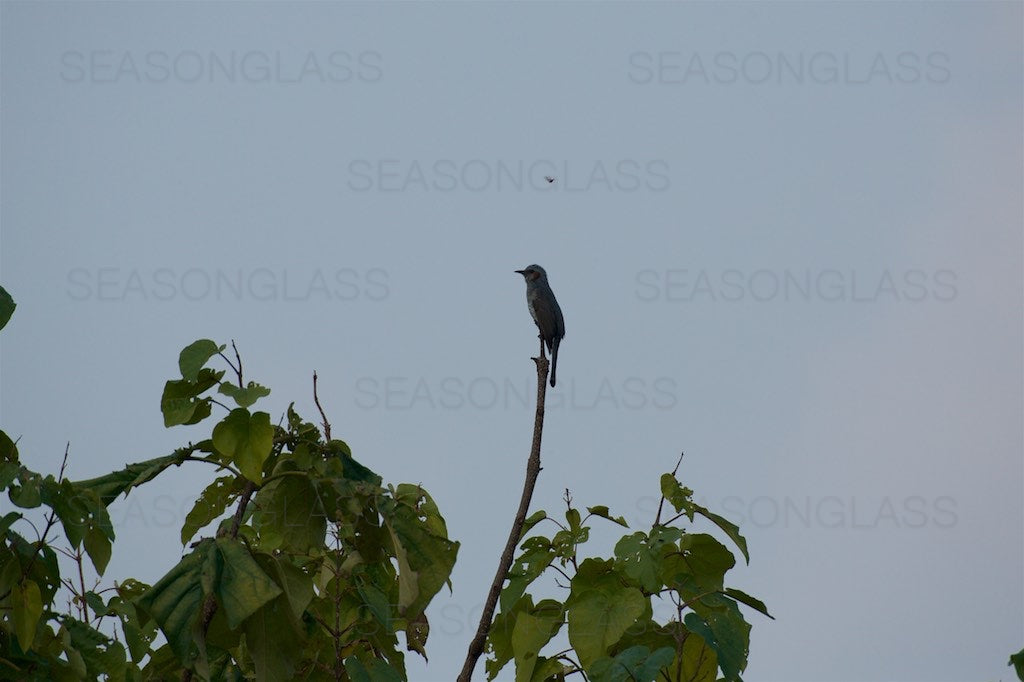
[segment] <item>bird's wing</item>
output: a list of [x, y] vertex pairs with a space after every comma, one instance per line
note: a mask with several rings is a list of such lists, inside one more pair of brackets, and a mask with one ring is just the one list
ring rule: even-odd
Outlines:
[[564, 336], [564, 323], [560, 309], [553, 297], [539, 296], [533, 300], [532, 310], [535, 320], [545, 339], [550, 342], [554, 338]]

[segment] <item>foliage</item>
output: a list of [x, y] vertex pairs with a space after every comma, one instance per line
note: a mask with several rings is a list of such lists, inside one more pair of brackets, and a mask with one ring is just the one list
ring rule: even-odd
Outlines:
[[[408, 649], [426, 657], [428, 603], [448, 583], [460, 544], [449, 539], [445, 522], [431, 496], [417, 484], [384, 485], [381, 477], [355, 460], [347, 443], [332, 438], [326, 416], [322, 430], [289, 407], [279, 423], [252, 407], [271, 392], [255, 382], [244, 382], [240, 357], [226, 358], [223, 345], [200, 339], [179, 354], [179, 377], [166, 382], [159, 405], [167, 428], [210, 421], [216, 405], [225, 410], [206, 439], [94, 479], [80, 481], [34, 472], [22, 463], [16, 443], [0, 430], [0, 489], [17, 509], [0, 516], [0, 680], [279, 680], [283, 679], [391, 682], [408, 679], [399, 633]], [[649, 530], [623, 535], [609, 558], [579, 557], [594, 517], [628, 527], [604, 505], [577, 510], [568, 495], [564, 524], [540, 511], [527, 519], [518, 556], [500, 596], [500, 610], [489, 631], [487, 672], [490, 679], [513, 660], [516, 682], [558, 681], [577, 671], [593, 682], [709, 682], [738, 679], [746, 666], [750, 628], [739, 609], [740, 603], [768, 615], [762, 602], [724, 584], [725, 573], [736, 564], [732, 552], [711, 535], [686, 531], [674, 523], [702, 516], [720, 529], [749, 561], [746, 543], [735, 525], [696, 503], [672, 472], [661, 478], [662, 503]], [[180, 529], [183, 558], [152, 586], [128, 577], [105, 589], [87, 589], [82, 570], [86, 557], [101, 577], [111, 560], [115, 535], [107, 506], [170, 469], [185, 465], [214, 465], [216, 474], [199, 496]], [[565, 580], [563, 599], [535, 599], [531, 592], [540, 576], [553, 573]], [[0, 287], [0, 329], [9, 321], [16, 305]], [[545, 520], [558, 526], [555, 534], [525, 536]], [[571, 648], [543, 654], [564, 630]], [[675, 616], [659, 623], [654, 606], [669, 603]], [[61, 571], [60, 555], [70, 558], [78, 571]], [[58, 596], [71, 595], [66, 613], [57, 607]], [[219, 357], [233, 373], [210, 367]], [[676, 514], [661, 522], [666, 502]], [[1022, 652], [1011, 658], [1020, 675]], [[196, 537], [205, 528], [214, 528], [213, 535]]]
[[1022, 650], [1010, 656], [1009, 665], [1014, 667], [1018, 679], [1024, 682], [1024, 648]]
[[[750, 627], [738, 607], [739, 602], [771, 618], [762, 602], [744, 592], [725, 586], [724, 574], [736, 564], [732, 552], [710, 534], [688, 532], [673, 523], [701, 516], [715, 524], [749, 561], [746, 542], [735, 525], [693, 501], [692, 490], [683, 487], [672, 472], [661, 476], [662, 501], [651, 529], [623, 535], [610, 558], [580, 558], [580, 547], [590, 539], [589, 519], [601, 518], [628, 528], [623, 517], [613, 517], [606, 506], [589, 506], [584, 517], [567, 492], [564, 524], [541, 511], [528, 518], [525, 535], [542, 521], [552, 521], [559, 529], [551, 536], [536, 534], [525, 539], [500, 598], [500, 610], [489, 635], [488, 679], [494, 679], [505, 665], [514, 661], [516, 682], [559, 681], [580, 670], [593, 682], [714, 682], [719, 679], [738, 680], [747, 663]], [[536, 602], [527, 589], [548, 571], [565, 581], [558, 586], [567, 590], [563, 600], [545, 599]], [[541, 654], [565, 627], [571, 649], [549, 654]], [[655, 619], [655, 607], [668, 604], [673, 616], [664, 623]], [[666, 501], [676, 514], [662, 523], [661, 516]]]
[[[253, 382], [243, 383], [240, 358], [233, 364], [214, 341], [200, 340], [182, 350], [179, 360], [180, 378], [166, 382], [160, 404], [167, 427], [209, 420], [216, 404], [227, 408], [207, 439], [94, 479], [76, 482], [32, 471], [21, 462], [16, 444], [0, 431], [0, 486], [17, 509], [45, 509], [45, 528], [29, 540], [21, 528], [35, 528], [21, 511], [10, 511], [0, 521], [0, 680], [124, 680], [209, 679], [399, 680], [407, 677], [398, 635], [402, 632], [406, 648], [424, 655], [429, 631], [425, 608], [450, 577], [459, 544], [448, 539], [445, 522], [430, 495], [416, 484], [384, 485], [381, 477], [355, 460], [346, 444], [302, 419], [290, 405], [281, 423], [273, 425], [268, 413], [250, 409], [270, 390]], [[64, 553], [80, 564], [86, 555], [100, 576], [111, 559], [114, 530], [106, 508], [121, 495], [151, 481], [171, 467], [197, 462], [215, 466], [220, 474], [204, 489], [186, 519], [179, 535], [186, 554], [151, 587], [130, 578], [97, 592], [61, 573], [57, 554]], [[61, 613], [54, 602], [62, 585], [72, 593], [75, 613]], [[232, 382], [207, 364], [219, 356], [233, 369]], [[69, 549], [58, 548], [51, 533], [58, 521]], [[200, 530], [217, 522], [215, 536], [193, 540]]]

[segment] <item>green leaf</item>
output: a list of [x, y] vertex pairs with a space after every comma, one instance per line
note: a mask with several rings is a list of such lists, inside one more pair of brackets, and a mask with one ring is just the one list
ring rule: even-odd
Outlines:
[[430, 528], [420, 520], [414, 508], [386, 498], [380, 501], [380, 510], [392, 540], [399, 569], [399, 591], [398, 606], [400, 615], [411, 620], [419, 616], [436, 593], [447, 583], [457, 555], [459, 544], [431, 532]]
[[245, 408], [237, 408], [229, 413], [213, 430], [213, 443], [217, 450], [231, 459], [246, 478], [257, 484], [262, 480], [262, 468], [264, 462], [270, 454], [273, 444], [274, 429], [270, 422], [269, 413], [257, 412], [251, 415]]
[[262, 553], [256, 553], [255, 558], [265, 573], [273, 578], [275, 582], [282, 590], [282, 595], [278, 598], [286, 600], [295, 619], [301, 619], [302, 615], [314, 597], [314, 588], [313, 579], [300, 568], [283, 557]]
[[16, 506], [29, 509], [38, 507], [42, 504], [41, 477], [33, 472], [29, 472], [27, 469], [20, 472], [19, 480], [20, 485], [11, 485], [8, 489], [8, 496], [13, 504]]
[[219, 392], [234, 399], [237, 405], [244, 408], [250, 407], [253, 404], [260, 398], [270, 395], [270, 389], [250, 381], [245, 388], [240, 388], [232, 384], [225, 382], [220, 385]]
[[686, 630], [683, 624], [677, 623], [678, 627], [683, 630], [682, 663], [682, 674], [679, 679], [689, 682], [716, 682], [718, 678], [718, 662], [717, 655], [713, 649], [709, 647], [702, 637]]
[[546, 512], [543, 510], [539, 510], [525, 519], [519, 540], [521, 541], [530, 531], [535, 526], [540, 522], [548, 518]]
[[257, 499], [259, 510], [259, 528], [261, 535], [268, 532], [281, 541], [274, 546], [295, 553], [304, 554], [323, 545], [326, 532], [327, 518], [316, 487], [307, 473], [294, 471], [272, 481], [258, 494]]
[[1024, 682], [1024, 649], [1023, 649], [1017, 653], [1010, 656], [1009, 665], [1013, 666], [1020, 682]]
[[725, 600], [725, 608], [709, 610], [704, 617], [694, 612], [689, 612], [684, 618], [684, 624], [693, 632], [699, 635], [716, 654], [723, 677], [729, 681], [739, 681], [740, 675], [746, 667], [749, 644], [750, 625], [746, 623], [735, 602]]
[[436, 535], [447, 538], [448, 534], [446, 524], [437, 505], [428, 492], [418, 485], [408, 484], [399, 484], [395, 489], [395, 495], [396, 500], [415, 508], [423, 519], [429, 531]]
[[154, 478], [172, 465], [180, 465], [188, 454], [186, 449], [173, 454], [127, 465], [124, 469], [95, 478], [76, 482], [72, 485], [79, 489], [85, 489], [93, 491], [104, 505], [109, 505], [121, 494], [126, 493], [131, 489], [145, 483]]
[[16, 304], [10, 294], [0, 285], [0, 329], [4, 328], [11, 317], [16, 307]]
[[102, 616], [107, 614], [109, 610], [102, 597], [94, 591], [87, 591], [84, 596], [85, 601], [89, 608], [93, 611], [96, 616]]
[[738, 601], [747, 605], [773, 620], [775, 618], [770, 615], [764, 603], [750, 595], [740, 590], [733, 588], [726, 588], [725, 593]]
[[488, 680], [493, 680], [507, 663], [513, 659], [515, 655], [512, 644], [512, 637], [517, 619], [521, 614], [530, 612], [534, 607], [532, 597], [528, 594], [522, 596], [508, 607], [503, 609], [494, 619], [488, 631], [487, 640], [487, 648], [492, 655], [484, 662]]
[[203, 599], [201, 576], [203, 566], [211, 552], [215, 551], [214, 543], [208, 540], [200, 543], [195, 551], [187, 555], [162, 578], [136, 600], [136, 605], [158, 624], [173, 652], [182, 663], [189, 663], [192, 640], [192, 626], [201, 616], [201, 606]]
[[[0, 430], [0, 464], [16, 464], [18, 461], [18, 453], [16, 445], [6, 433]], [[4, 480], [0, 480], [0, 488], [4, 488], [14, 477]]]
[[659, 576], [660, 562], [660, 552], [655, 553], [649, 545], [646, 533], [638, 532], [622, 537], [615, 546], [614, 553], [621, 564], [623, 572], [634, 581], [645, 591], [650, 594], [657, 593], [663, 585]]
[[701, 596], [724, 591], [724, 574], [735, 565], [735, 558], [718, 540], [708, 534], [684, 534], [679, 543], [681, 552], [666, 556], [662, 562], [661, 574], [664, 584], [678, 590], [687, 601]]
[[499, 603], [501, 611], [516, 603], [523, 594], [528, 586], [547, 569], [557, 555], [551, 543], [547, 538], [536, 536], [528, 539], [521, 545], [524, 551], [515, 561], [510, 569], [508, 576], [508, 583], [502, 590]]
[[[548, 658], [543, 656], [538, 658], [538, 661], [534, 669], [531, 682], [565, 682], [567, 667], [562, 664], [557, 658]], [[574, 665], [572, 669], [576, 669]]]
[[639, 589], [623, 584], [622, 578], [614, 569], [614, 562], [594, 559], [587, 559], [581, 563], [571, 583], [571, 593], [566, 605], [568, 609], [568, 631], [570, 643], [575, 650], [583, 667], [587, 668], [600, 657], [606, 655], [607, 651], [644, 612], [649, 603]]
[[98, 526], [90, 525], [85, 533], [84, 540], [84, 546], [87, 553], [90, 558], [97, 573], [102, 576], [110, 560], [112, 549], [110, 540], [107, 536]]
[[65, 651], [70, 654], [76, 654], [81, 657], [81, 662], [85, 667], [85, 677], [96, 679], [104, 675], [112, 679], [118, 679], [118, 670], [123, 670], [126, 659], [125, 651], [122, 645], [109, 639], [102, 633], [82, 622], [70, 617], [63, 617], [62, 624], [69, 636], [70, 644]]
[[698, 504], [693, 503], [692, 506], [693, 511], [705, 517], [726, 533], [733, 541], [741, 551], [747, 563], [749, 564], [749, 555], [745, 538], [739, 532], [738, 526]]
[[660, 487], [663, 497], [671, 503], [676, 512], [685, 511], [689, 520], [693, 521], [693, 503], [691, 499], [693, 492], [691, 489], [682, 486], [672, 473], [666, 473], [661, 476], [660, 483]]
[[24, 516], [18, 512], [8, 512], [0, 521], [0, 538], [4, 537], [12, 524]]
[[238, 479], [234, 476], [223, 476], [216, 479], [203, 490], [193, 507], [188, 513], [181, 530], [181, 541], [183, 545], [187, 544], [198, 531], [222, 515], [230, 502], [239, 492]]
[[156, 636], [157, 626], [153, 619], [146, 618], [144, 623], [136, 608], [133, 600], [147, 589], [147, 586], [132, 579], [128, 579], [117, 587], [117, 595], [111, 598], [107, 606], [108, 612], [117, 616], [122, 626], [131, 659], [134, 663], [138, 663], [145, 656], [150, 653], [150, 645]]
[[358, 581], [356, 585], [357, 591], [373, 618], [389, 632], [393, 632], [394, 624], [392, 621], [390, 604], [386, 595], [370, 583], [363, 581]]
[[660, 670], [669, 666], [675, 658], [675, 650], [670, 647], [659, 648], [653, 652], [647, 647], [638, 645], [625, 649], [613, 658], [604, 657], [596, 661], [588, 671], [591, 682], [652, 682], [656, 680]]
[[196, 382], [200, 371], [210, 358], [225, 349], [225, 345], [218, 345], [210, 339], [202, 339], [194, 342], [182, 350], [179, 356], [179, 368], [184, 379], [189, 382]]
[[227, 538], [218, 538], [215, 543], [222, 560], [219, 578], [216, 582], [215, 592], [227, 618], [228, 625], [232, 630], [262, 606], [282, 593], [281, 589], [263, 570], [241, 542]]
[[404, 677], [397, 672], [385, 661], [373, 658], [362, 661], [352, 655], [344, 661], [345, 670], [353, 682], [404, 682]]
[[623, 516], [613, 517], [610, 515], [609, 508], [603, 505], [598, 505], [600, 506], [587, 507], [588, 513], [595, 516], [601, 517], [627, 528], [629, 527]]
[[38, 585], [32, 580], [26, 579], [12, 587], [10, 598], [14, 629], [19, 645], [23, 651], [30, 651], [37, 631], [37, 626], [43, 611], [42, 599]]
[[245, 620], [243, 626], [246, 637], [246, 643], [256, 671], [256, 680], [261, 682], [293, 679], [295, 669], [303, 654], [304, 633], [302, 629], [301, 621], [292, 614], [286, 599], [282, 596], [270, 601]]
[[199, 398], [200, 395], [219, 382], [224, 373], [206, 368], [200, 370], [195, 381], [183, 380], [166, 381], [160, 405], [164, 418], [165, 427], [194, 424], [208, 417], [211, 412], [211, 398]]
[[574, 508], [569, 508], [566, 512], [565, 516], [570, 530], [577, 533], [581, 528], [581, 516], [579, 511]]
[[516, 674], [516, 682], [529, 682], [533, 679], [536, 667], [539, 662], [538, 655], [541, 650], [557, 633], [561, 626], [563, 618], [563, 609], [561, 604], [553, 600], [544, 600], [528, 613], [520, 613], [513, 628], [511, 639], [511, 644], [515, 660]]

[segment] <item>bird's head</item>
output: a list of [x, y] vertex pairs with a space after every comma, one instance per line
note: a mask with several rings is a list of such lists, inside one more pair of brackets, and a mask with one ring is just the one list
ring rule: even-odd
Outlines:
[[527, 282], [539, 281], [546, 281], [546, 272], [540, 265], [532, 264], [521, 270], [517, 270], [515, 271], [523, 276]]

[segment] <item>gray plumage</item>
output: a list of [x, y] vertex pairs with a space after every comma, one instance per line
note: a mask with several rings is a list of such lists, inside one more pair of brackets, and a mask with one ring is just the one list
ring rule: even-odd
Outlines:
[[527, 303], [533, 319], [539, 330], [539, 336], [547, 347], [552, 357], [550, 384], [553, 388], [556, 383], [556, 370], [559, 345], [565, 334], [565, 327], [561, 309], [548, 283], [546, 272], [541, 266], [534, 264], [516, 272], [524, 277], [527, 287]]

